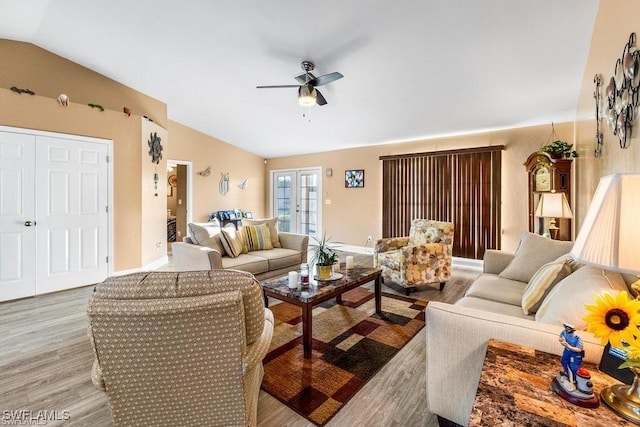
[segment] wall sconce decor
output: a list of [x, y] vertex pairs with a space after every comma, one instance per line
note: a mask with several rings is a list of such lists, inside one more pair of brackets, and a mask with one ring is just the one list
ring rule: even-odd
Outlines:
[[228, 171], [227, 173], [221, 173], [221, 178], [219, 182], [219, 192], [222, 196], [227, 194], [229, 190], [229, 186], [230, 178]]
[[631, 33], [628, 41], [625, 46], [621, 57], [617, 59], [614, 72], [614, 76], [610, 78], [609, 83], [606, 88], [606, 93], [608, 105], [605, 115], [608, 124], [614, 135], [618, 136], [620, 147], [624, 149], [628, 148], [631, 137], [631, 125], [634, 119], [639, 102], [640, 78], [640, 70], [638, 70], [640, 63], [640, 51], [633, 49], [636, 45], [636, 33]]
[[603, 141], [602, 124], [602, 117], [600, 113], [601, 103], [601, 99], [600, 88], [602, 84], [600, 74], [596, 74], [594, 77], [594, 82], [596, 86], [593, 96], [594, 96], [596, 107], [596, 147], [594, 153], [595, 158], [599, 158], [602, 152]]

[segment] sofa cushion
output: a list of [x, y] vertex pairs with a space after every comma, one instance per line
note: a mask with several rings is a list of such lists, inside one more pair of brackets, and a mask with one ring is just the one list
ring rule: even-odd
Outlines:
[[544, 299], [556, 284], [569, 275], [572, 271], [567, 258], [560, 257], [560, 258], [544, 265], [535, 273], [525, 288], [522, 298], [522, 307], [524, 314], [532, 314], [536, 312]]
[[239, 270], [255, 274], [263, 273], [270, 270], [269, 269], [268, 261], [264, 258], [255, 256], [251, 254], [241, 254], [236, 257], [222, 257], [222, 265], [223, 269], [232, 269]]
[[237, 257], [242, 254], [247, 252], [242, 240], [241, 233], [238, 232], [234, 224], [227, 224], [222, 228], [221, 233], [221, 241], [227, 255], [233, 258]]
[[268, 250], [273, 248], [270, 236], [269, 228], [267, 224], [262, 224], [260, 225], [252, 226], [244, 225], [241, 229], [242, 239], [247, 251]]
[[294, 267], [298, 268], [301, 261], [301, 255], [299, 251], [283, 248], [276, 248], [266, 251], [261, 251], [249, 252], [249, 254], [258, 257], [268, 260], [268, 269], [271, 271], [287, 267]]
[[523, 232], [521, 238], [519, 246], [512, 261], [499, 275], [501, 277], [528, 283], [536, 271], [543, 265], [556, 259], [560, 256], [570, 252], [574, 242], [553, 240], [530, 232]]
[[208, 223], [189, 223], [188, 226], [189, 232], [194, 243], [201, 246], [209, 247], [218, 251], [221, 255], [225, 255], [225, 251], [221, 239], [220, 233], [221, 229], [218, 222], [210, 222]]
[[535, 320], [540, 322], [561, 325], [565, 323], [571, 323], [579, 330], [586, 330], [586, 323], [582, 318], [588, 314], [584, 304], [593, 304], [593, 294], [605, 292], [614, 295], [621, 290], [627, 290], [627, 286], [620, 273], [608, 271], [592, 266], [584, 266], [561, 281], [555, 286], [543, 301], [535, 316]]
[[275, 248], [280, 248], [281, 246], [278, 235], [277, 224], [277, 218], [267, 218], [265, 219], [243, 219], [242, 221], [244, 226], [252, 226], [264, 224], [268, 224], [271, 239], [272, 247]]
[[524, 290], [527, 285], [522, 282], [502, 278], [496, 275], [488, 274], [482, 274], [475, 280], [467, 291], [464, 297], [471, 297], [513, 305], [517, 307], [521, 307], [522, 299]]
[[486, 311], [497, 314], [506, 315], [519, 318], [533, 320], [534, 316], [532, 315], [525, 315], [519, 305], [514, 305], [472, 297], [464, 297], [456, 302], [454, 305], [462, 307], [466, 307]]

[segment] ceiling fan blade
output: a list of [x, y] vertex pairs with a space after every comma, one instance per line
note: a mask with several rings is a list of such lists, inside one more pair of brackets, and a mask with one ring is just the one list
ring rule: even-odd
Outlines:
[[327, 103], [326, 99], [323, 96], [316, 88], [316, 103], [319, 105], [326, 105]]
[[266, 86], [255, 86], [258, 88], [297, 88], [300, 86], [298, 85], [270, 85]]
[[296, 80], [302, 84], [306, 84], [307, 82], [312, 80], [316, 78], [316, 77], [313, 73], [309, 72], [310, 73], [303, 73], [295, 77]]
[[327, 84], [344, 77], [341, 73], [337, 72], [333, 72], [333, 73], [326, 74], [318, 77], [308, 82], [308, 84], [310, 84], [313, 86], [321, 86]]

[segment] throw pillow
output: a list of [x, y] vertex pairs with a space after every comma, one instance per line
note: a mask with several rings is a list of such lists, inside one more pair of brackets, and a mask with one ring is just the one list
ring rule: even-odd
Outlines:
[[242, 234], [242, 240], [248, 251], [267, 250], [273, 249], [269, 227], [267, 223], [255, 226], [244, 226], [241, 228]]
[[218, 251], [223, 256], [225, 255], [225, 251], [221, 241], [219, 222], [211, 222], [209, 223], [189, 223], [188, 226], [189, 232], [194, 243], [201, 246], [206, 246]]
[[222, 238], [221, 239], [222, 244], [226, 252], [230, 257], [235, 258], [242, 254], [247, 252], [243, 244], [242, 238], [240, 232], [238, 232], [234, 224], [227, 224], [222, 228], [221, 233]]
[[519, 246], [512, 261], [499, 275], [499, 277], [518, 281], [528, 283], [537, 270], [543, 265], [554, 260], [560, 256], [570, 252], [574, 242], [553, 240], [530, 232], [523, 232], [521, 238]]
[[243, 219], [242, 221], [243, 225], [248, 226], [254, 226], [258, 225], [267, 224], [269, 228], [270, 236], [273, 249], [274, 248], [282, 248], [279, 238], [277, 228], [277, 218], [269, 218], [267, 219]]
[[571, 268], [565, 260], [556, 260], [542, 266], [532, 277], [525, 289], [522, 298], [522, 306], [524, 314], [528, 315], [536, 312], [544, 299], [554, 286], [572, 272]]
[[561, 327], [562, 323], [571, 323], [579, 330], [586, 330], [586, 323], [583, 319], [587, 314], [585, 303], [593, 304], [593, 294], [605, 292], [614, 295], [621, 290], [629, 290], [620, 273], [603, 270], [592, 266], [584, 266], [561, 281], [552, 289], [542, 303], [535, 316], [535, 320], [539, 322], [558, 325]]

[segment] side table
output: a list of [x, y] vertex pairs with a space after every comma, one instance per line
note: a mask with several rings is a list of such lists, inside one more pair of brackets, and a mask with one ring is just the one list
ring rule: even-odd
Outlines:
[[[562, 369], [559, 356], [522, 346], [490, 339], [469, 424], [469, 426], [494, 426], [498, 425], [527, 426], [595, 426], [599, 425], [614, 426], [628, 426], [629, 423], [612, 412], [603, 403], [596, 409], [582, 408], [567, 402], [554, 393], [551, 387], [551, 381]], [[604, 387], [618, 382], [613, 378], [599, 371], [596, 365], [584, 362], [582, 366], [590, 372], [594, 391], [597, 396]]]

